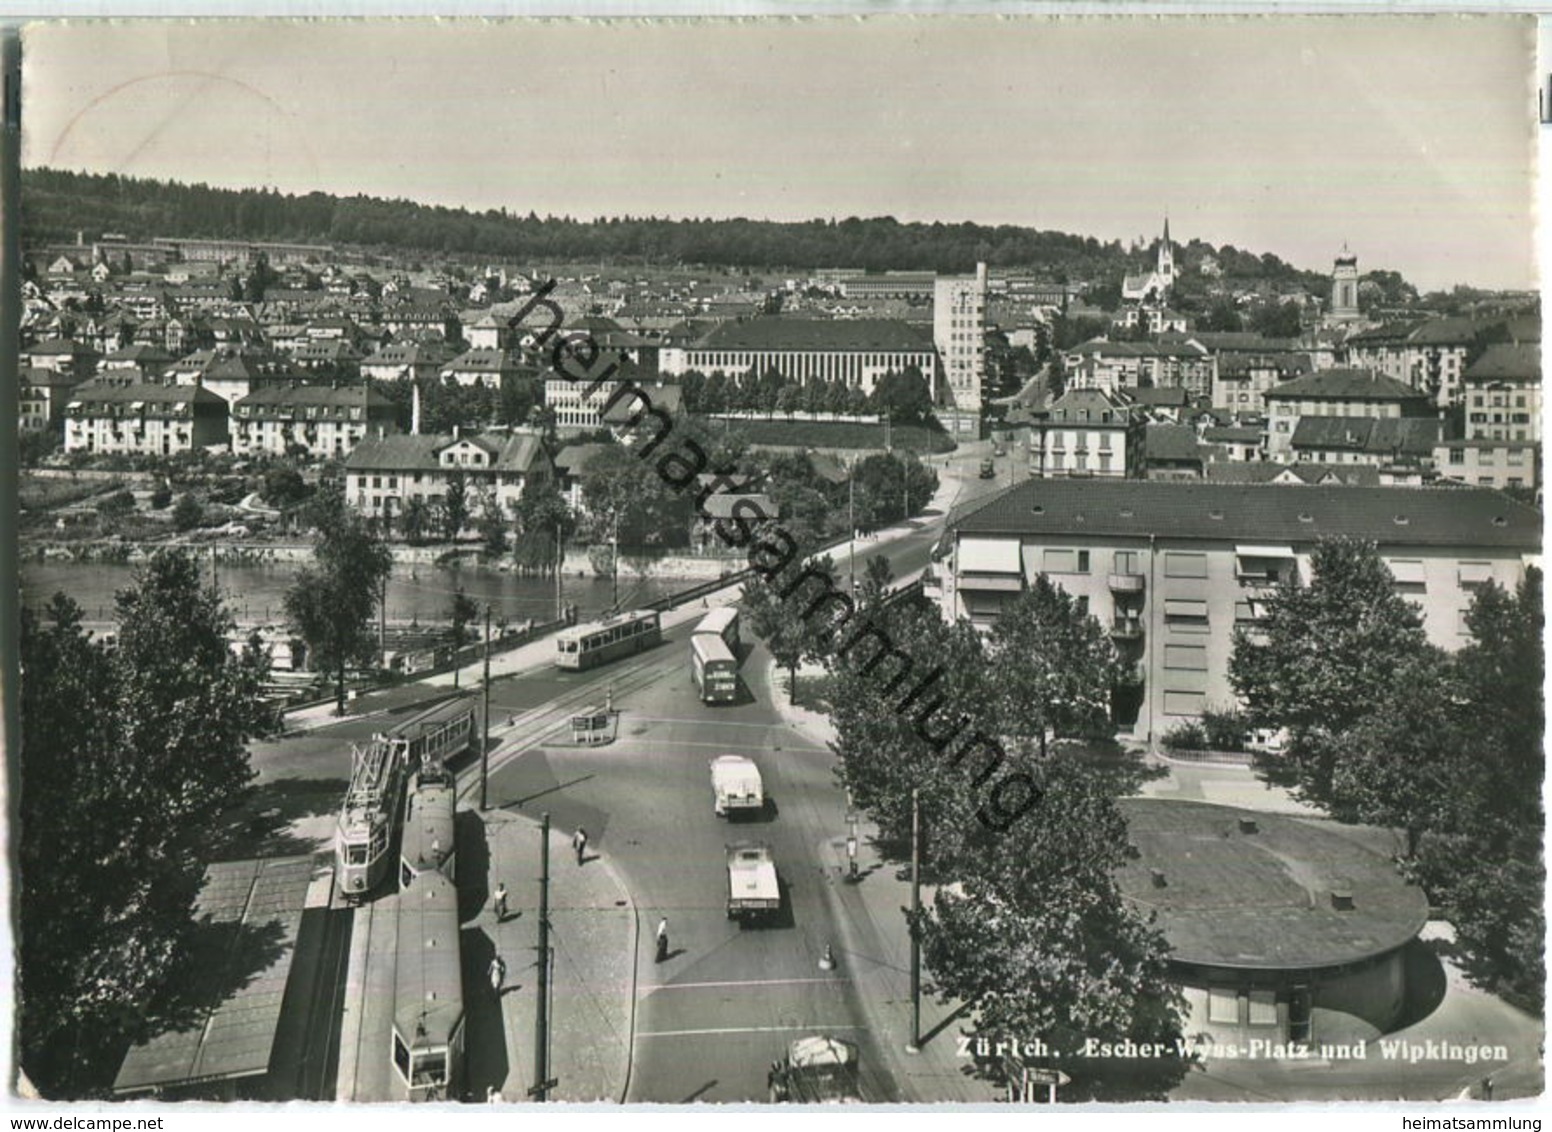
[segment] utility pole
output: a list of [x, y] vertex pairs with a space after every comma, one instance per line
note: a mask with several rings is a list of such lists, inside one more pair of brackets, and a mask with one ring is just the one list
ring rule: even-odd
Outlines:
[[855, 594], [855, 570], [854, 572], [856, 532], [854, 513], [854, 495], [855, 461], [848, 469], [848, 515], [849, 527], [848, 556], [849, 590], [851, 594]]
[[920, 942], [917, 924], [920, 911], [920, 832], [919, 789], [913, 787], [912, 797], [911, 878], [910, 965], [910, 979], [912, 1011], [911, 1036], [905, 1048], [907, 1053], [920, 1053]]
[[612, 589], [611, 612], [617, 611], [619, 604], [618, 594], [619, 556], [619, 512], [617, 508], [613, 513], [612, 532], [612, 550], [611, 559]]
[[541, 818], [541, 861], [540, 898], [538, 918], [538, 979], [535, 1030], [533, 1095], [537, 1101], [545, 1101], [553, 1084], [549, 1078], [549, 940], [548, 936], [549, 884], [549, 847], [550, 815], [546, 811]]
[[562, 525], [558, 519], [555, 525], [556, 545], [555, 580], [556, 608], [556, 619], [560, 620], [564, 615], [564, 611], [562, 594], [564, 559], [564, 548], [562, 540]]
[[483, 813], [488, 807], [488, 763], [491, 679], [490, 674], [490, 636], [491, 606], [487, 603], [485, 611], [485, 632], [483, 654], [483, 715], [481, 749], [481, 784], [480, 809]]

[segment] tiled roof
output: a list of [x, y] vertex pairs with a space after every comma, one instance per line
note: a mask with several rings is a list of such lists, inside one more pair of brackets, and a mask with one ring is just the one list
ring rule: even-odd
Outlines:
[[210, 404], [226, 407], [227, 402], [215, 393], [198, 386], [138, 383], [129, 385], [101, 384], [93, 382], [78, 387], [71, 398], [71, 404], [92, 405], [142, 402], [148, 404], [182, 404], [187, 403]]
[[323, 385], [295, 385], [289, 384], [265, 385], [237, 401], [235, 406], [270, 406], [389, 407], [394, 404], [389, 398], [364, 383], [335, 386]]
[[1467, 345], [1484, 327], [1483, 323], [1464, 317], [1433, 318], [1418, 326], [1408, 337], [1408, 343], [1418, 345]]
[[418, 435], [396, 434], [365, 439], [354, 448], [346, 461], [347, 469], [360, 471], [438, 470], [438, 453], [463, 439], [474, 443], [492, 454], [492, 464], [486, 468], [461, 468], [466, 472], [526, 472], [544, 456], [541, 439], [533, 433], [487, 434], [458, 438], [448, 435]]
[[1364, 369], [1337, 368], [1317, 371], [1307, 376], [1285, 382], [1266, 391], [1264, 397], [1268, 399], [1320, 399], [1390, 401], [1426, 400], [1425, 394], [1391, 377]]
[[1049, 534], [1227, 540], [1279, 540], [1306, 544], [1323, 537], [1350, 536], [1388, 543], [1506, 548], [1531, 553], [1541, 546], [1541, 514], [1492, 490], [1475, 488], [1307, 487], [1295, 490], [1277, 486], [1200, 482], [1181, 483], [1097, 480], [1030, 480], [1003, 492], [960, 521], [957, 529], [966, 534], [1036, 535]]
[[1206, 478], [1210, 481], [1232, 484], [1269, 484], [1281, 477], [1292, 475], [1302, 484], [1345, 484], [1355, 486], [1379, 486], [1379, 469], [1371, 464], [1327, 465], [1298, 462], [1289, 464], [1255, 461], [1222, 461], [1208, 464], [1205, 469]]
[[1182, 387], [1141, 387], [1127, 390], [1128, 395], [1139, 405], [1154, 407], [1185, 407], [1190, 403], [1187, 391]]
[[768, 317], [720, 324], [690, 349], [708, 350], [897, 351], [921, 352], [933, 349], [932, 338], [906, 323], [895, 320], [867, 319], [844, 320], [794, 319]]
[[1203, 435], [1204, 440], [1215, 443], [1259, 443], [1262, 437], [1262, 432], [1259, 428], [1244, 426], [1213, 426], [1205, 429]]
[[489, 373], [497, 373], [516, 370], [521, 368], [505, 350], [483, 348], [470, 350], [445, 364], [442, 373], [466, 372]]
[[1428, 455], [1438, 441], [1443, 423], [1435, 418], [1383, 418], [1332, 416], [1321, 417], [1305, 416], [1300, 418], [1291, 439], [1293, 448], [1335, 449], [1381, 454]]
[[1489, 347], [1482, 357], [1465, 370], [1464, 379], [1489, 381], [1498, 380], [1540, 382], [1540, 350], [1538, 345], [1520, 345], [1498, 344]]
[[174, 360], [171, 354], [156, 346], [145, 343], [131, 343], [112, 352], [102, 359], [106, 362], [170, 363]]
[[1144, 441], [1144, 453], [1146, 461], [1200, 462], [1202, 458], [1199, 442], [1194, 429], [1187, 425], [1161, 423], [1146, 425]]
[[617, 445], [604, 443], [568, 444], [559, 450], [553, 459], [556, 469], [567, 475], [576, 475], [584, 471], [588, 462], [593, 458], [603, 452], [617, 447]]

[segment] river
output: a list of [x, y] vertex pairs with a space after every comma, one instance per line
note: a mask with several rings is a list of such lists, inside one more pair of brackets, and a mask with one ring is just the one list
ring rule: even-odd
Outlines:
[[[519, 577], [507, 572], [469, 565], [449, 566], [395, 564], [388, 583], [386, 601], [388, 621], [396, 623], [448, 621], [452, 595], [459, 586], [480, 605], [491, 602], [493, 619], [514, 622], [552, 617], [556, 607], [554, 579]], [[133, 565], [23, 560], [20, 571], [23, 605], [38, 609], [60, 590], [79, 603], [88, 622], [114, 621], [114, 593], [132, 583], [137, 567]], [[230, 611], [244, 626], [282, 621], [284, 596], [302, 564], [274, 564], [221, 566], [217, 572], [218, 584]], [[576, 604], [583, 620], [602, 613], [613, 604], [610, 580], [572, 574], [563, 580], [563, 601]], [[641, 604], [696, 583], [680, 579], [645, 579], [621, 573], [619, 593], [622, 607]]]

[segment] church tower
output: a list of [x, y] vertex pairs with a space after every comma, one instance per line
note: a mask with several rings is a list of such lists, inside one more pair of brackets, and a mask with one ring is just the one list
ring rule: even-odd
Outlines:
[[1356, 321], [1361, 317], [1358, 304], [1358, 291], [1359, 279], [1356, 256], [1350, 253], [1345, 244], [1342, 253], [1336, 257], [1332, 277], [1332, 290], [1330, 316], [1333, 321], [1339, 322]]
[[1157, 262], [1157, 273], [1166, 287], [1172, 285], [1175, 280], [1175, 270], [1172, 245], [1169, 232], [1169, 223], [1167, 215], [1164, 222], [1163, 237], [1158, 251]]

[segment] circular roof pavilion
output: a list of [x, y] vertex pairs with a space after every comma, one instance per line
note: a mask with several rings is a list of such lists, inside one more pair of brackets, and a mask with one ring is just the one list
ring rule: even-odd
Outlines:
[[1400, 878], [1391, 860], [1332, 830], [1295, 818], [1219, 805], [1132, 797], [1120, 801], [1138, 857], [1128, 860], [1116, 873], [1123, 895], [1137, 909], [1157, 912], [1158, 923], [1172, 947], [1171, 962], [1213, 967], [1263, 970], [1327, 968], [1362, 962], [1401, 947], [1416, 935], [1427, 920], [1428, 904], [1423, 893]]

